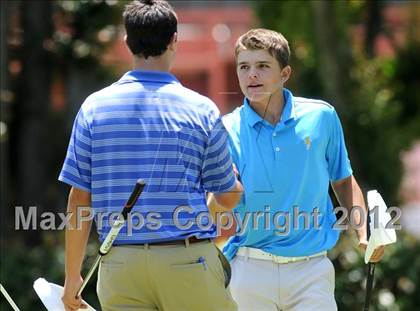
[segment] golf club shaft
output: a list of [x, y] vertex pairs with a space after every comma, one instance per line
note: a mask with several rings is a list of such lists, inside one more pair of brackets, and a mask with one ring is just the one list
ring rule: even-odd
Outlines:
[[80, 297], [81, 294], [94, 272], [98, 266], [102, 257], [108, 253], [112, 245], [118, 234], [125, 222], [129, 213], [136, 203], [138, 198], [142, 192], [145, 186], [145, 182], [139, 178], [136, 183], [135, 187], [132, 192], [121, 213], [120, 217], [112, 226], [109, 232], [102, 243], [99, 251], [94, 263], [88, 272], [83, 282], [76, 295], [76, 297]]
[[1, 292], [4, 296], [13, 309], [15, 311], [20, 311], [20, 310], [17, 306], [13, 300], [9, 295], [3, 286], [0, 283], [0, 288]]
[[84, 279], [83, 282], [76, 295], [76, 297], [80, 297], [81, 294], [88, 282], [97, 268], [99, 264], [102, 257], [102, 255], [98, 254], [93, 265], [91, 267]]
[[[374, 276], [375, 264], [369, 262], [368, 265], [368, 273], [366, 283], [366, 293], [364, 306], [363, 311], [369, 311], [371, 296], [373, 285]], [[371, 234], [370, 221], [371, 221], [370, 217], [369, 208], [368, 207], [367, 214], [367, 237], [368, 241], [369, 241]]]
[[369, 309], [371, 297], [371, 292], [372, 292], [374, 276], [375, 264], [373, 263], [368, 263], [368, 274], [366, 284], [366, 293], [364, 309], [362, 310], [366, 311], [370, 310]]

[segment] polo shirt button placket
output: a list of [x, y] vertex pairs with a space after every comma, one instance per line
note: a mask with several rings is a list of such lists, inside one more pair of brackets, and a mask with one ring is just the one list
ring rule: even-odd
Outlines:
[[281, 159], [281, 154], [280, 152], [281, 150], [279, 146], [276, 146], [274, 149], [274, 156], [276, 161], [282, 160]]

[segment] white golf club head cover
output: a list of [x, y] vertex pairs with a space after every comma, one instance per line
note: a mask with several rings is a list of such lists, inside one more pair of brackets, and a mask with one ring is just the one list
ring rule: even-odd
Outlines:
[[[390, 229], [386, 228], [386, 224], [391, 220], [390, 214], [386, 212], [387, 207], [382, 197], [379, 192], [375, 190], [372, 190], [367, 193], [367, 197], [369, 209], [371, 213], [370, 231], [371, 233], [368, 244], [365, 254], [365, 263], [368, 263], [374, 251], [377, 247], [390, 244], [395, 243], [397, 239], [395, 229]], [[379, 223], [375, 224], [375, 217], [372, 211], [375, 207], [378, 207], [376, 211], [377, 215], [378, 222]]]

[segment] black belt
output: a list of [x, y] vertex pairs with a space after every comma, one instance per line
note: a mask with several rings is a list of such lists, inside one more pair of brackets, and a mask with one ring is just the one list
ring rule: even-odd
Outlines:
[[126, 244], [115, 245], [115, 247], [122, 246], [150, 246], [157, 246], [176, 245], [183, 245], [187, 246], [190, 244], [198, 243], [203, 242], [209, 242], [213, 241], [209, 238], [200, 239], [194, 236], [184, 239], [174, 240], [146, 243]]
[[178, 240], [164, 241], [160, 242], [144, 243], [147, 244], [150, 246], [161, 245], [163, 246], [166, 245], [185, 245], [203, 242], [211, 242], [211, 239], [207, 238], [203, 239], [200, 239], [194, 236], [184, 239]]

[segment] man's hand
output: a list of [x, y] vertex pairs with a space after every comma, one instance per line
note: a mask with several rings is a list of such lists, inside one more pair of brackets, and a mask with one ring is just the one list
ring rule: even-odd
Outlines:
[[80, 297], [76, 297], [77, 292], [81, 286], [83, 282], [83, 280], [81, 276], [79, 276], [74, 278], [66, 277], [64, 288], [64, 293], [62, 299], [62, 301], [64, 305], [66, 311], [76, 311], [80, 309], [87, 309], [87, 305], [83, 303], [82, 302], [82, 298]]
[[[360, 223], [364, 218], [366, 221], [368, 212], [366, 206], [364, 199], [363, 194], [354, 176], [351, 176], [344, 179], [332, 183], [332, 187], [340, 204], [348, 209], [349, 215], [353, 215], [354, 218], [349, 221], [352, 223]], [[367, 238], [367, 227], [366, 223], [362, 226], [356, 230], [359, 241], [359, 248], [365, 252], [368, 244]], [[377, 262], [381, 260], [384, 254], [384, 246], [381, 246], [375, 249], [370, 259], [370, 262]], [[352, 214], [352, 209], [357, 206], [358, 207], [362, 207], [363, 212], [366, 215], [362, 215], [357, 211]]]
[[211, 200], [215, 199], [217, 204], [221, 206], [225, 210], [231, 210], [236, 207], [237, 204], [240, 200], [242, 196], [243, 191], [243, 187], [241, 183], [238, 179], [239, 177], [239, 173], [235, 165], [233, 163], [232, 169], [235, 175], [236, 179], [235, 186], [227, 192], [214, 194], [214, 195], [211, 194], [208, 200], [208, 205], [212, 205]]
[[[376, 248], [373, 253], [370, 259], [370, 262], [374, 263], [379, 262], [382, 258], [384, 254], [384, 252], [385, 246], [381, 246], [377, 248]], [[365, 252], [368, 244], [368, 241], [366, 240], [360, 240], [359, 243], [359, 248]]]

